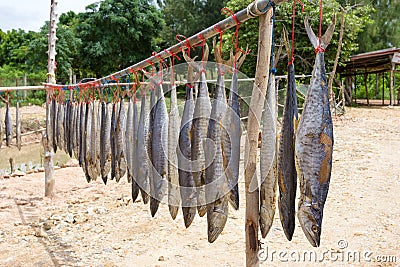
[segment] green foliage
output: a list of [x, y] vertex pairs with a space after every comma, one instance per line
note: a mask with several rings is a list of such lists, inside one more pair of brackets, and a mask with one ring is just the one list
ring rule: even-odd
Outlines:
[[360, 34], [358, 39], [360, 46], [360, 53], [373, 51], [387, 48], [392, 47], [400, 47], [400, 24], [399, 15], [400, 5], [400, 1], [396, 0], [392, 0], [382, 1], [374, 0], [372, 2], [376, 12], [370, 12], [370, 17], [374, 22], [367, 25], [365, 31]]
[[[319, 20], [319, 5], [315, 2], [307, 2], [302, 13], [301, 8], [298, 4], [295, 20], [295, 63], [296, 73], [310, 74], [312, 70], [315, 56], [314, 49], [308, 39], [304, 26], [304, 17], [309, 17], [310, 24], [316, 33], [318, 32]], [[358, 35], [369, 21], [368, 13], [373, 9], [367, 5], [360, 5], [354, 8], [345, 7], [346, 11], [345, 20], [345, 29], [341, 57], [341, 61], [346, 61], [351, 54], [358, 49], [357, 38]], [[258, 31], [258, 20], [250, 20], [240, 25], [239, 36], [240, 41], [239, 43], [241, 47], [246, 47], [247, 43], [252, 51], [248, 56], [241, 70], [249, 76], [253, 77], [255, 72], [255, 65], [257, 53]], [[323, 33], [331, 22], [333, 15], [337, 13], [337, 23], [332, 41], [326, 52], [326, 61], [329, 69], [333, 63], [336, 53], [336, 49], [338, 42], [340, 27], [340, 4], [336, 1], [325, 1], [323, 8]], [[283, 32], [285, 28], [289, 31], [289, 36], [291, 36], [292, 22], [292, 2], [286, 2], [276, 7], [275, 20], [276, 20], [275, 29], [275, 52], [278, 48], [278, 45], [283, 44]], [[244, 0], [229, 0], [227, 6], [232, 10], [237, 11], [247, 7], [249, 1]], [[278, 74], [286, 73], [286, 67], [288, 60], [287, 53], [284, 48], [278, 66]], [[224, 35], [224, 45], [228, 50], [231, 46], [231, 35]]]
[[188, 37], [216, 23], [225, 17], [221, 14], [221, 10], [225, 5], [228, 0], [210, 0], [206, 1], [196, 0], [157, 0], [158, 3], [161, 8], [165, 22], [165, 26], [163, 33], [164, 46], [167, 47], [177, 43], [176, 38], [177, 33]]
[[85, 13], [81, 14], [80, 22], [77, 28], [78, 37], [82, 40], [82, 44], [80, 55], [82, 66], [92, 71], [98, 76], [103, 76], [124, 68], [129, 66], [146, 58], [154, 51], [160, 50], [157, 46], [155, 37], [158, 36], [163, 28], [164, 23], [159, 10], [147, 0], [105, 0], [88, 6]]

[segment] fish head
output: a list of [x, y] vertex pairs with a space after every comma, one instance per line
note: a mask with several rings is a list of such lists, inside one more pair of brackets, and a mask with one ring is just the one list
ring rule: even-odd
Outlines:
[[303, 231], [306, 237], [311, 244], [311, 245], [315, 247], [319, 247], [320, 243], [321, 228], [322, 220], [322, 213], [321, 209], [319, 209], [318, 205], [302, 205], [299, 209], [298, 214], [298, 218]]

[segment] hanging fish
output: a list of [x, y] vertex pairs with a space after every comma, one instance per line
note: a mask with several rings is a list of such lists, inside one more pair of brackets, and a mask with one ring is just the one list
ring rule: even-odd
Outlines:
[[[177, 151], [179, 135], [178, 126], [180, 122], [178, 106], [177, 99], [176, 87], [174, 83], [172, 83], [171, 90], [170, 104], [170, 108], [168, 128], [168, 201], [169, 211], [172, 219], [175, 219], [177, 215], [180, 203], [179, 181], [178, 166], [178, 158]], [[173, 80], [174, 73], [172, 70], [171, 75], [171, 79]]]
[[152, 143], [154, 131], [155, 112], [156, 108], [156, 96], [155, 89], [153, 85], [151, 85], [150, 96], [150, 110], [149, 119], [147, 140], [147, 144], [148, 164], [149, 189], [150, 194], [150, 209], [152, 209], [151, 207], [157, 205], [158, 205], [156, 200], [154, 198], [155, 195], [154, 182], [153, 183], [155, 173], [153, 159], [153, 143]]
[[240, 109], [239, 104], [238, 81], [238, 72], [246, 57], [246, 55], [241, 56], [241, 52], [238, 52], [235, 56], [231, 55], [231, 61], [226, 63], [233, 67], [233, 73], [228, 105], [229, 107], [223, 120], [224, 125], [222, 133], [223, 157], [224, 166], [230, 191], [229, 197], [228, 199], [233, 208], [237, 210], [239, 209], [239, 190], [238, 186], [239, 172], [241, 137], [241, 132]]
[[141, 108], [138, 127], [137, 140], [137, 156], [136, 160], [137, 164], [137, 182], [139, 186], [142, 198], [144, 204], [147, 204], [149, 200], [149, 197], [148, 193], [150, 192], [149, 175], [149, 161], [147, 147], [148, 142], [147, 141], [147, 130], [149, 126], [148, 116], [148, 112], [146, 104], [146, 93], [144, 92], [141, 99]]
[[126, 116], [125, 140], [125, 145], [127, 169], [127, 176], [128, 182], [132, 182], [133, 170], [132, 166], [133, 162], [132, 154], [133, 148], [133, 103], [131, 99], [129, 99], [128, 102], [128, 110]]
[[114, 102], [112, 106], [111, 125], [110, 141], [111, 147], [110, 145], [111, 151], [111, 179], [112, 181], [115, 177], [116, 179], [118, 169], [116, 155], [117, 157], [116, 144], [117, 137], [116, 135], [117, 115], [119, 108], [118, 102]]
[[100, 131], [100, 162], [101, 176], [105, 185], [107, 182], [108, 174], [111, 168], [111, 137], [110, 139], [111, 131], [111, 119], [110, 108], [111, 104], [104, 101], [102, 103], [102, 111]]
[[74, 108], [73, 109], [73, 117], [72, 122], [74, 130], [73, 132], [72, 141], [72, 146], [74, 157], [77, 158], [79, 157], [79, 148], [78, 139], [79, 129], [78, 125], [80, 113], [80, 109], [78, 103], [75, 101], [73, 104]]
[[186, 86], [186, 100], [184, 106], [180, 128], [178, 143], [179, 146], [177, 150], [178, 158], [178, 173], [181, 199], [182, 203], [182, 209], [185, 227], [189, 227], [193, 220], [196, 214], [197, 198], [196, 184], [193, 178], [191, 160], [191, 146], [190, 131], [192, 127], [192, 121], [194, 110], [194, 105], [192, 89], [192, 84], [190, 84], [193, 71], [189, 65], [188, 70], [188, 83]]
[[152, 162], [154, 167], [153, 180], [153, 185], [154, 193], [153, 197], [150, 201], [150, 205], [151, 213], [153, 217], [156, 213], [160, 202], [167, 193], [168, 183], [167, 177], [168, 173], [168, 161], [167, 157], [168, 149], [168, 115], [162, 87], [160, 83], [157, 83], [156, 87], [157, 99], [154, 116], [154, 122], [152, 138]]
[[[79, 119], [80, 127], [79, 146], [79, 160], [78, 158], [79, 164], [83, 168], [85, 149], [85, 138], [86, 130], [85, 126], [86, 118], [86, 103], [82, 101], [80, 104], [81, 115]], [[65, 111], [65, 105], [64, 107], [64, 113]]]
[[[227, 178], [224, 171], [222, 141], [222, 137], [223, 124], [222, 120], [226, 113], [227, 109], [227, 103], [225, 93], [224, 75], [227, 69], [227, 65], [223, 62], [218, 49], [215, 49], [216, 60], [218, 64], [218, 73], [217, 84], [214, 95], [211, 112], [208, 124], [207, 136], [207, 140], [204, 147], [206, 167], [205, 172], [205, 194], [207, 206], [208, 241], [211, 243], [215, 241], [224, 228], [228, 215], [228, 191], [229, 193]], [[214, 44], [214, 48], [216, 48], [215, 43]]]
[[131, 182], [131, 187], [132, 199], [133, 203], [137, 198], [139, 194], [140, 188], [138, 184], [137, 183], [137, 174], [138, 176], [137, 166], [138, 162], [137, 161], [137, 143], [138, 131], [139, 119], [137, 105], [136, 91], [134, 92], [133, 103], [133, 132], [132, 149], [129, 153], [131, 154], [132, 160], [131, 169], [132, 167], [132, 174], [133, 178]]
[[275, 74], [271, 71], [269, 78], [269, 83], [266, 97], [264, 105], [264, 110], [262, 120], [263, 124], [262, 129], [262, 134], [260, 154], [260, 174], [261, 178], [260, 197], [260, 227], [263, 239], [265, 238], [272, 225], [275, 213], [276, 207], [277, 174], [277, 119], [275, 78]]
[[297, 182], [297, 176], [294, 155], [294, 120], [299, 118], [298, 117], [296, 89], [294, 65], [292, 63], [288, 65], [287, 87], [285, 105], [283, 115], [278, 158], [278, 180], [280, 196], [279, 197], [278, 205], [280, 213], [280, 218], [284, 232], [288, 240], [291, 240], [295, 229], [295, 201]]
[[328, 192], [331, 174], [333, 143], [333, 127], [331, 115], [324, 58], [324, 52], [331, 40], [335, 28], [336, 18], [334, 17], [332, 22], [324, 35], [319, 39], [316, 37], [309, 24], [307, 18], [305, 20], [305, 25], [308, 36], [317, 53], [309, 89], [307, 93], [303, 111], [297, 132], [295, 145], [296, 155], [296, 160], [300, 181], [300, 197], [298, 209], [298, 218], [303, 231], [312, 246], [317, 247], [320, 245], [320, 240], [323, 211]]
[[191, 138], [191, 150], [192, 170], [193, 176], [197, 189], [197, 206], [198, 212], [201, 217], [204, 216], [207, 210], [205, 198], [204, 179], [206, 163], [205, 160], [203, 143], [207, 136], [207, 129], [211, 111], [211, 106], [205, 72], [205, 65], [208, 59], [209, 50], [207, 44], [205, 46], [205, 51], [201, 62], [199, 63], [194, 62], [194, 59], [190, 59], [184, 52], [183, 55], [185, 59], [200, 75], [200, 82], [194, 110], [192, 126], [190, 134]]
[[57, 117], [57, 128], [56, 132], [57, 136], [57, 145], [59, 149], [64, 150], [64, 105], [61, 101], [58, 106]]
[[56, 133], [56, 128], [57, 110], [57, 102], [55, 98], [55, 97], [52, 98], [51, 107], [51, 113], [52, 113], [51, 117], [52, 121], [51, 120], [52, 126], [52, 136], [51, 134], [52, 140], [52, 146], [55, 153], [57, 152], [57, 148]]
[[91, 176], [89, 175], [89, 171], [88, 160], [90, 148], [90, 142], [89, 138], [91, 135], [91, 106], [90, 102], [85, 104], [85, 118], [84, 129], [83, 140], [82, 145], [83, 143], [82, 158], [82, 167], [84, 171], [87, 182], [91, 182]]
[[9, 146], [11, 145], [12, 138], [13, 132], [13, 128], [12, 130], [13, 124], [12, 119], [9, 106], [9, 102], [7, 100], [6, 105], [6, 112], [5, 119], [6, 137], [6, 145]]
[[17, 101], [16, 106], [16, 142], [18, 150], [21, 150], [21, 142], [22, 144], [21, 137], [21, 125], [20, 114], [19, 105], [19, 101]]
[[117, 169], [115, 180], [118, 182], [125, 175], [127, 167], [126, 163], [125, 144], [125, 126], [126, 120], [125, 107], [124, 100], [122, 97], [119, 106], [119, 111], [117, 115], [117, 121], [115, 135], [116, 133], [116, 142], [115, 146], [116, 150], [116, 160], [118, 171]]

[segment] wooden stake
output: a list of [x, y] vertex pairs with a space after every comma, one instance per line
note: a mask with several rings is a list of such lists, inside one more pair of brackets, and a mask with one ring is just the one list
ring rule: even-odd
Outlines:
[[367, 82], [368, 75], [366, 72], [364, 75], [364, 81], [366, 93], [367, 105], [370, 106], [369, 100], [369, 96]]
[[376, 78], [375, 76], [376, 80], [375, 93], [375, 98], [378, 99], [379, 99], [379, 73], [376, 73]]
[[246, 247], [246, 266], [259, 266], [258, 254], [260, 245], [258, 237], [259, 227], [259, 191], [256, 171], [258, 139], [262, 111], [268, 83], [270, 68], [270, 63], [272, 36], [271, 25], [272, 27], [272, 9], [265, 14], [260, 16], [259, 23], [259, 31], [258, 54], [255, 79], [249, 110], [247, 130], [247, 140], [245, 150], [245, 188], [246, 202], [245, 225]]
[[[56, 55], [56, 43], [57, 15], [56, 11], [57, 7], [57, 0], [51, 0], [50, 17], [49, 33], [48, 42], [48, 65], [47, 82], [52, 84], [56, 83], [55, 75], [56, 63], [55, 59]], [[54, 173], [53, 158], [54, 154], [52, 151], [53, 148], [48, 146], [47, 134], [44, 134], [42, 140], [43, 145], [44, 149], [44, 157], [45, 179], [45, 197], [52, 197], [55, 195], [54, 190], [55, 181], [54, 178]], [[49, 105], [52, 93], [48, 91], [46, 105]], [[49, 108], [46, 108], [46, 119], [49, 120], [50, 118], [49, 113]], [[48, 125], [48, 123], [45, 124]]]
[[385, 90], [385, 72], [383, 72], [382, 75], [382, 105], [384, 105], [384, 100], [385, 94], [384, 96]]

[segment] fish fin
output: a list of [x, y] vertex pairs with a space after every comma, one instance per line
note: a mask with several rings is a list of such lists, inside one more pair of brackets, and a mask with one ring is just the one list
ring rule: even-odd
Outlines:
[[204, 62], [208, 61], [209, 53], [209, 47], [207, 43], [205, 43], [204, 49], [204, 53], [202, 59], [203, 63]]
[[[334, 15], [332, 21], [330, 25], [323, 36], [321, 38], [320, 47], [324, 49], [326, 49], [330, 42], [332, 38], [334, 31], [336, 23], [336, 15]], [[307, 34], [314, 48], [318, 48], [318, 38], [315, 34], [310, 25], [309, 24], [307, 16], [304, 21]]]
[[[242, 54], [242, 52], [238, 52], [236, 55], [236, 57], [238, 60], [236, 67], [237, 70], [240, 69], [240, 68], [242, 65], [247, 55], [247, 52]], [[247, 46], [245, 51], [248, 51], [248, 44]]]
[[195, 60], [197, 56], [193, 58], [190, 58], [187, 54], [185, 50], [182, 50], [182, 53], [185, 60], [191, 68], [199, 72], [200, 68], [200, 66], [198, 62], [195, 62]]
[[288, 33], [285, 26], [284, 25], [283, 36], [283, 43], [284, 43], [287, 55], [289, 57], [291, 53], [289, 42]]
[[321, 38], [321, 46], [324, 50], [328, 46], [332, 38], [334, 31], [336, 23], [336, 14], [334, 14], [332, 20], [332, 21], [330, 25], [323, 36]]
[[317, 48], [318, 44], [318, 39], [314, 32], [309, 24], [308, 20], [308, 16], [307, 18], [306, 16], [304, 22], [307, 34], [314, 48]]

